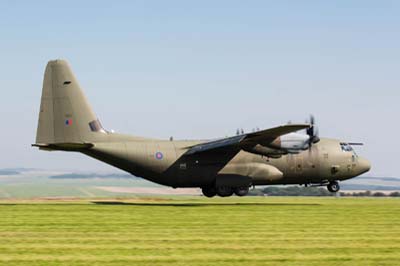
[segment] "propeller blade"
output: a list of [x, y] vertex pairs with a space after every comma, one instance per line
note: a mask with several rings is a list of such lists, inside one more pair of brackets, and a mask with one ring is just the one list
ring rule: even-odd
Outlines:
[[311, 113], [310, 118], [310, 124], [313, 125], [315, 124], [315, 118]]
[[310, 124], [310, 128], [308, 128], [306, 132], [309, 137], [308, 142], [307, 141], [309, 151], [311, 152], [312, 145], [320, 141], [320, 139], [318, 135], [318, 129], [315, 124], [315, 117], [312, 115], [311, 114], [309, 118]]

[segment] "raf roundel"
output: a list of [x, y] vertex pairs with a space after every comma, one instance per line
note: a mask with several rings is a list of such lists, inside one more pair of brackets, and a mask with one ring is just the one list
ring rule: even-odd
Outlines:
[[160, 152], [156, 152], [155, 157], [157, 160], [162, 160], [163, 158], [163, 154]]

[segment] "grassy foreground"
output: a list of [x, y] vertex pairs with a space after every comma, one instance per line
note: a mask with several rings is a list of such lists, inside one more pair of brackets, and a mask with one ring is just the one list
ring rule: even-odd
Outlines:
[[83, 201], [61, 202], [16, 202], [0, 201], [0, 265], [64, 265], [68, 266], [79, 265], [149, 265], [153, 266], [162, 265], [300, 265], [400, 265], [400, 199], [298, 198], [260, 198], [251, 197], [242, 199], [236, 198], [210, 200], [199, 198], [154, 199], [104, 203]]

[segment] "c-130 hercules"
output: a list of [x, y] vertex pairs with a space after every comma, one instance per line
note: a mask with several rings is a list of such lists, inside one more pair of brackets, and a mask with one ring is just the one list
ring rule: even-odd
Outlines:
[[[200, 187], [205, 196], [210, 197], [218, 195], [222, 197], [247, 195], [251, 186], [261, 185], [296, 184], [318, 186], [326, 185], [329, 191], [336, 192], [340, 189], [338, 181], [349, 179], [369, 171], [370, 163], [355, 153], [350, 143], [332, 139], [319, 138], [313, 120], [305, 124], [289, 124], [259, 131], [211, 141], [188, 141], [160, 140], [119, 134], [105, 130], [92, 110], [67, 62], [63, 60], [55, 60], [48, 63], [45, 71], [36, 140], [35, 146], [43, 150], [51, 151], [55, 150], [79, 152], [114, 166], [132, 174], [163, 185], [174, 187]], [[294, 133], [300, 130], [306, 130], [307, 134]]]

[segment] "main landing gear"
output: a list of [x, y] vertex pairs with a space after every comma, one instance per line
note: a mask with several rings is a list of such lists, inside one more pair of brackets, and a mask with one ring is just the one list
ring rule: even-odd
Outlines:
[[327, 186], [328, 191], [329, 191], [333, 193], [339, 192], [340, 188], [340, 186], [338, 182], [336, 181], [331, 181]]
[[215, 187], [205, 187], [201, 189], [203, 190], [202, 191], [203, 195], [209, 198], [211, 198], [217, 195], [217, 192]]
[[221, 197], [229, 197], [233, 195], [234, 194], [240, 197], [245, 196], [247, 195], [249, 191], [249, 187], [235, 187], [221, 186], [219, 187], [203, 187], [202, 190], [203, 195], [210, 198], [215, 196], [217, 195]]

